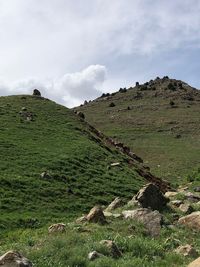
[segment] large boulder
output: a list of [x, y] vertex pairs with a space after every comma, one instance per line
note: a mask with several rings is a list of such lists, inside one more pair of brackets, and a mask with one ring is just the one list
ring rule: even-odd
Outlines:
[[109, 205], [106, 209], [105, 211], [111, 211], [123, 205], [123, 204], [122, 200], [118, 197], [114, 199]]
[[1, 256], [0, 259], [0, 266], [3, 267], [32, 267], [32, 263], [20, 253], [16, 251], [8, 251], [8, 252]]
[[189, 264], [188, 267], [199, 267], [200, 265], [200, 257], [198, 258]]
[[86, 218], [88, 222], [97, 223], [104, 224], [106, 223], [106, 219], [103, 212], [102, 208], [100, 206], [96, 206], [92, 208], [86, 217]]
[[165, 207], [169, 200], [170, 199], [166, 198], [157, 186], [151, 183], [149, 183], [141, 189], [139, 191], [135, 197], [135, 201], [136, 200], [140, 203], [143, 208], [150, 208], [153, 210], [161, 210]]
[[102, 245], [106, 247], [105, 248], [108, 250], [108, 254], [109, 254], [114, 258], [118, 258], [122, 256], [122, 253], [121, 252], [115, 243], [116, 242], [114, 242], [111, 240], [104, 240], [100, 241], [101, 246]]
[[200, 230], [200, 211], [195, 211], [197, 212], [194, 212], [186, 216], [182, 217], [178, 220], [179, 223], [184, 225], [192, 229]]
[[129, 219], [137, 221], [142, 223], [147, 230], [150, 235], [154, 237], [159, 236], [161, 228], [162, 216], [158, 211], [153, 211], [149, 209], [145, 208], [138, 208], [140, 209], [123, 211], [122, 214], [123, 215], [125, 219]]

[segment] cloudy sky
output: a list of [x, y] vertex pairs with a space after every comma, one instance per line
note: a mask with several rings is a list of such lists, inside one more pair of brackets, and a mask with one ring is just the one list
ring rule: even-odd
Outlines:
[[181, 79], [200, 89], [200, 0], [194, 0], [0, 0], [0, 95], [31, 93], [33, 88], [38, 88], [43, 95], [69, 107], [80, 104], [86, 99], [92, 99], [98, 96], [103, 92], [111, 92], [117, 90], [121, 87], [128, 87], [137, 81], [144, 82], [156, 77], [167, 75], [174, 78]]

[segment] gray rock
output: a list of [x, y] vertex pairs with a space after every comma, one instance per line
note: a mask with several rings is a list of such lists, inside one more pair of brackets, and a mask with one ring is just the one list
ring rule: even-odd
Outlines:
[[178, 254], [180, 254], [186, 257], [186, 256], [197, 257], [198, 255], [197, 251], [190, 245], [186, 244], [188, 245], [183, 245], [185, 246], [182, 245], [175, 249], [175, 252]]
[[58, 224], [54, 224], [49, 227], [48, 230], [49, 233], [56, 233], [61, 232], [61, 233], [66, 231], [66, 224], [60, 223], [56, 223]]
[[16, 251], [8, 251], [8, 252], [1, 256], [0, 259], [0, 266], [3, 267], [32, 267], [32, 263], [20, 253]]
[[180, 205], [179, 208], [183, 213], [188, 214], [192, 213], [194, 211], [192, 206], [191, 205], [187, 203], [184, 203]]
[[123, 204], [122, 200], [118, 197], [114, 199], [106, 209], [105, 211], [111, 211], [123, 205]]
[[141, 189], [139, 191], [135, 197], [136, 200], [140, 203], [143, 208], [150, 208], [153, 210], [161, 210], [165, 207], [169, 200], [169, 199], [165, 197], [157, 186], [151, 183], [149, 183]]
[[140, 209], [123, 211], [122, 214], [123, 215], [125, 219], [129, 219], [137, 221], [142, 223], [145, 227], [150, 235], [154, 237], [159, 236], [161, 228], [162, 215], [157, 211], [153, 211], [149, 209], [145, 208], [138, 208]]
[[92, 261], [98, 258], [103, 257], [104, 257], [104, 255], [100, 253], [97, 252], [97, 251], [93, 251], [88, 254], [88, 258], [91, 262]]
[[104, 224], [106, 223], [106, 219], [103, 212], [102, 208], [100, 206], [96, 206], [92, 208], [86, 217], [86, 218], [88, 222], [97, 223]]
[[33, 92], [33, 96], [39, 96], [40, 98], [41, 94], [40, 91], [38, 89], [34, 89]]
[[188, 227], [188, 228], [195, 229], [200, 231], [200, 211], [195, 211], [197, 212], [194, 212], [190, 214], [180, 218], [178, 221], [178, 223], [182, 224]]

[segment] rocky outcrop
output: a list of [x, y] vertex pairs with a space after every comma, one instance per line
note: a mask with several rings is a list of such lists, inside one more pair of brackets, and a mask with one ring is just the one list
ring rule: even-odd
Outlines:
[[149, 184], [148, 184], [141, 189], [139, 191], [135, 197], [135, 201], [136, 200], [140, 203], [143, 208], [150, 208], [153, 210], [161, 210], [165, 207], [169, 200], [165, 197], [157, 186], [151, 183]]
[[179, 210], [186, 214], [189, 214], [193, 212], [194, 211], [192, 206], [191, 205], [187, 203], [184, 203], [179, 206]]
[[100, 244], [104, 246], [106, 246], [104, 247], [108, 250], [108, 254], [109, 254], [114, 258], [118, 258], [122, 256], [122, 253], [117, 246], [112, 240], [103, 240], [99, 242], [101, 243]]
[[129, 219], [137, 221], [143, 224], [144, 226], [147, 230], [150, 235], [154, 237], [159, 236], [161, 228], [162, 215], [157, 211], [153, 211], [149, 209], [145, 208], [138, 208], [140, 209], [123, 211], [122, 214], [123, 215], [125, 219]]
[[66, 224], [60, 223], [56, 223], [58, 224], [54, 224], [49, 227], [48, 230], [49, 233], [59, 233], [60, 232], [61, 233], [66, 231]]
[[92, 208], [86, 217], [86, 218], [88, 222], [97, 223], [104, 224], [106, 223], [106, 219], [103, 212], [102, 208], [100, 206], [96, 206]]
[[8, 252], [1, 256], [0, 259], [0, 266], [3, 267], [32, 267], [32, 263], [20, 253], [16, 251], [8, 251]]
[[182, 217], [178, 220], [178, 224], [179, 223], [188, 227], [192, 229], [195, 229], [200, 231], [200, 211], [196, 211], [198, 212], [194, 212], [186, 216]]

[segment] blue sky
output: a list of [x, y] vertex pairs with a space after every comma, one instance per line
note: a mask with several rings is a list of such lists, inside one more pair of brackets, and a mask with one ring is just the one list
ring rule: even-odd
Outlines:
[[86, 99], [92, 99], [98, 96], [103, 92], [111, 92], [117, 90], [121, 87], [127, 87], [133, 85], [137, 81], [144, 82], [159, 76], [161, 77], [167, 75], [171, 77], [183, 80], [195, 87], [200, 88], [199, 68], [200, 56], [200, 0], [85, 0], [0, 0], [0, 95], [30, 93], [35, 87], [41, 90], [43, 95], [69, 107], [80, 104]]

